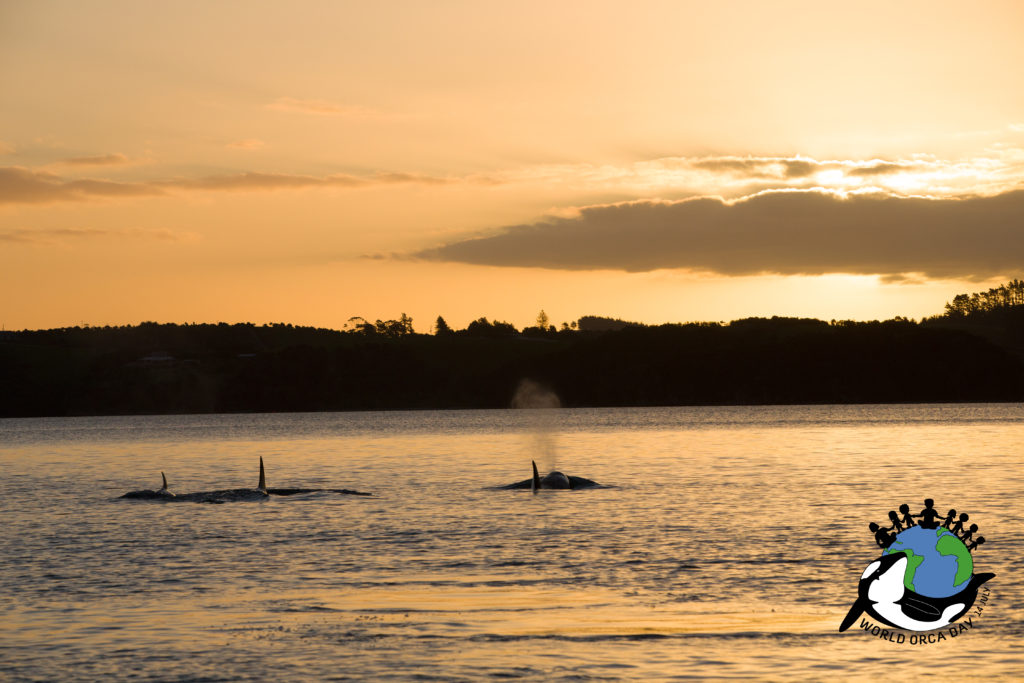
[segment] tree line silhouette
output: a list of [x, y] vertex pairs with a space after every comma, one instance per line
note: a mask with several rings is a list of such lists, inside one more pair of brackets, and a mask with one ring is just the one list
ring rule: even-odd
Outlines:
[[1003, 311], [1024, 305], [1024, 281], [1016, 279], [1007, 283], [983, 292], [978, 292], [971, 294], [958, 294], [949, 302], [945, 306], [945, 313], [947, 317], [963, 317], [999, 311]]
[[0, 415], [13, 416], [507, 407], [519, 382], [526, 377], [550, 386], [567, 406], [601, 406], [998, 401], [1024, 401], [1024, 304], [1005, 304], [996, 320], [988, 313], [948, 313], [917, 322], [903, 318], [865, 322], [785, 318], [749, 318], [726, 323], [696, 323], [650, 326], [591, 315], [556, 328], [544, 315], [523, 331], [506, 322], [478, 318], [457, 331], [439, 316], [428, 334], [417, 333], [410, 316], [372, 322], [355, 316], [340, 330], [277, 324], [161, 324], [150, 322], [125, 327], [82, 327], [0, 333], [0, 377], [4, 378]]

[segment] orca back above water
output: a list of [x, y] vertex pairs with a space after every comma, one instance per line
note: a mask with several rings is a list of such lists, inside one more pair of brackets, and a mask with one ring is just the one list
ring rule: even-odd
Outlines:
[[156, 491], [150, 490], [142, 490], [126, 492], [121, 498], [130, 499], [161, 500], [165, 499], [176, 498], [175, 494], [168, 491], [167, 481], [164, 472], [161, 471], [162, 483], [162, 488]]
[[535, 461], [531, 461], [533, 472], [532, 478], [502, 486], [493, 487], [500, 490], [523, 489], [529, 489], [535, 492], [542, 489], [551, 490], [577, 490], [591, 488], [604, 488], [601, 484], [587, 478], [566, 475], [557, 471], [553, 471], [541, 477], [536, 466]]
[[367, 496], [371, 496], [371, 493], [351, 489], [321, 488], [266, 488], [263, 467], [262, 456], [260, 459], [260, 488], [273, 496], [288, 496], [312, 493], [335, 493], [347, 495]]
[[337, 493], [351, 495], [368, 496], [373, 494], [347, 489], [319, 488], [267, 488], [263, 461], [261, 456], [258, 486], [254, 489], [241, 488], [179, 494], [175, 494], [167, 491], [167, 481], [162, 471], [163, 487], [159, 492], [146, 490], [129, 492], [119, 497], [130, 499], [159, 500], [182, 502], [218, 503], [265, 500], [272, 496], [289, 496], [308, 493]]
[[967, 586], [955, 595], [937, 598], [921, 595], [905, 587], [904, 579], [908, 558], [903, 551], [882, 556], [867, 566], [858, 585], [858, 596], [839, 628], [840, 633], [847, 630], [864, 612], [880, 623], [897, 628], [916, 631], [925, 631], [945, 627], [959, 619], [973, 606], [980, 586], [995, 576], [991, 573], [973, 574]]

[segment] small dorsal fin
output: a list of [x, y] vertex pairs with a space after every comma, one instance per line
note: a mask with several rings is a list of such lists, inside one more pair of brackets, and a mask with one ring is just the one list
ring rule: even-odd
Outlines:
[[162, 486], [161, 491], [167, 491], [168, 487], [166, 477], [163, 471], [161, 471], [162, 481], [163, 485]]
[[531, 490], [535, 492], [541, 488], [540, 478], [535, 461], [531, 461], [533, 472], [533, 474]]
[[261, 455], [260, 460], [260, 470], [259, 479], [258, 490], [266, 492], [265, 476], [263, 460]]

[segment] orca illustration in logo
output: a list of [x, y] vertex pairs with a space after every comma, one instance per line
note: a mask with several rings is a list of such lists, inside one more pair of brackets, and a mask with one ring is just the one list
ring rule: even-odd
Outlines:
[[956, 511], [951, 509], [945, 524], [940, 524], [941, 515], [937, 512], [931, 499], [926, 499], [924, 508], [919, 515], [911, 514], [907, 503], [899, 506], [903, 518], [890, 511], [891, 526], [869, 523], [877, 545], [883, 549], [883, 554], [867, 566], [860, 579], [857, 598], [839, 627], [840, 632], [847, 631], [863, 613], [881, 624], [909, 631], [929, 631], [949, 626], [968, 613], [977, 599], [979, 588], [994, 577], [994, 573], [974, 573], [974, 563], [971, 553], [980, 543], [970, 539], [977, 526], [967, 529], [947, 525]]
[[862, 576], [858, 589], [858, 597], [840, 626], [839, 632], [846, 631], [865, 612], [878, 622], [897, 628], [916, 631], [925, 631], [945, 627], [962, 617], [973, 605], [977, 597], [978, 588], [995, 575], [991, 573], [973, 574], [967, 587], [955, 595], [937, 598], [921, 595], [906, 588], [904, 581], [909, 560], [904, 552], [894, 554], [884, 555], [868, 565]]

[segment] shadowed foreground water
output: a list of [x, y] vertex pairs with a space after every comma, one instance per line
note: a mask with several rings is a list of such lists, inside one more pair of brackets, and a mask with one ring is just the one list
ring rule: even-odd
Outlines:
[[[145, 680], [334, 679], [473, 680], [516, 677], [543, 680], [724, 678], [1013, 677], [1024, 676], [1021, 525], [1024, 519], [1024, 409], [1019, 405], [939, 405], [487, 411], [0, 420], [0, 506], [5, 550], [0, 555], [0, 678], [62, 680], [134, 677]], [[838, 634], [862, 571], [878, 552], [867, 526], [906, 501], [917, 511], [925, 497], [969, 513], [988, 541], [974, 553], [976, 571], [993, 571], [989, 601], [969, 632], [934, 646], [887, 643], [856, 628]], [[347, 487], [375, 493], [368, 498], [326, 493], [220, 505], [117, 500], [127, 490], [159, 487], [161, 469], [180, 492], [256, 486], [259, 455], [266, 460], [268, 486]], [[540, 465], [614, 486], [584, 491], [496, 491], [486, 488], [528, 478], [531, 457]]]

